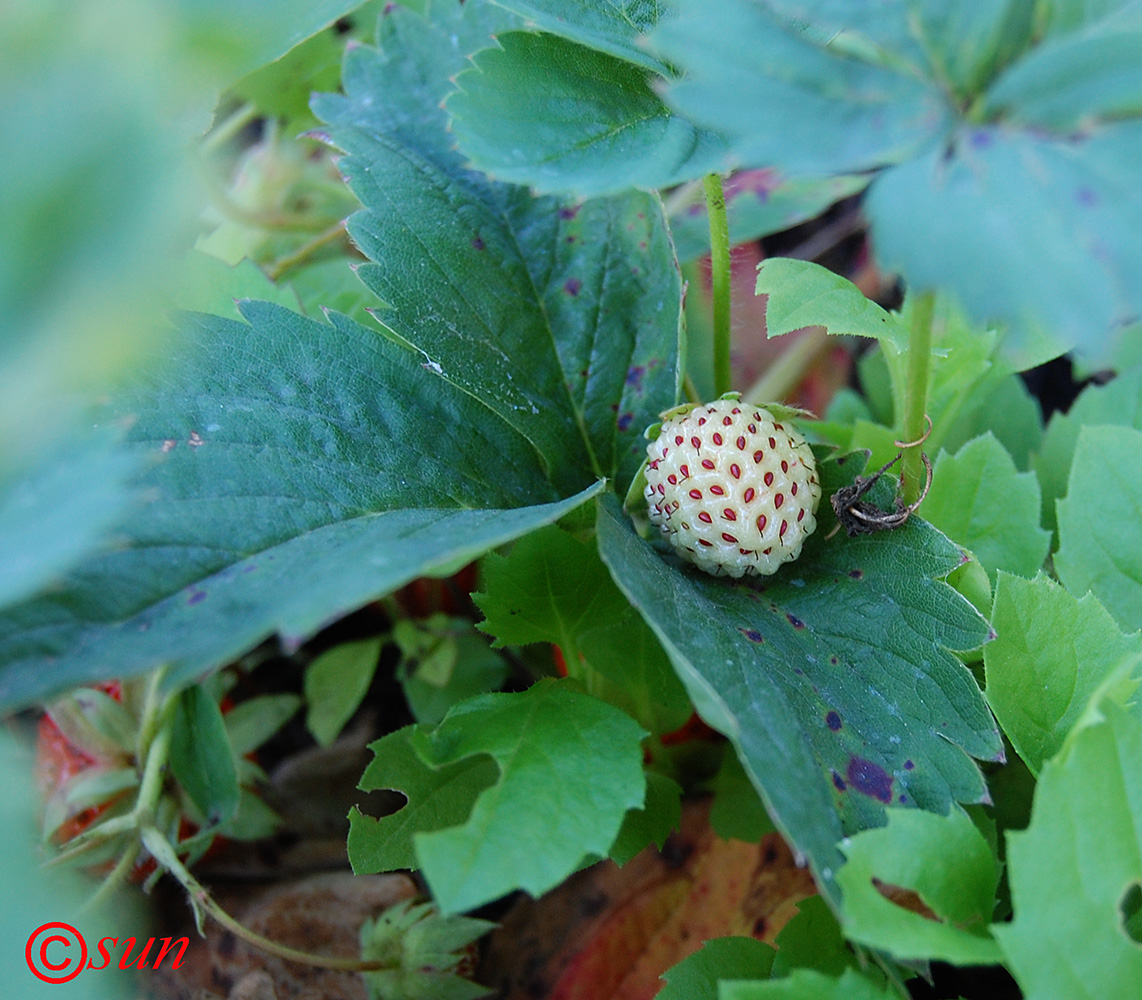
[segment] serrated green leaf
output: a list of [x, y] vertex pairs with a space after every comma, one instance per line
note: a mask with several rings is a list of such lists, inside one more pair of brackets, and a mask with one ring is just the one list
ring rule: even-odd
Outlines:
[[814, 970], [795, 969], [789, 977], [762, 982], [727, 982], [722, 984], [717, 995], [719, 1000], [893, 1000], [900, 995], [890, 987], [884, 985], [853, 969], [846, 969], [839, 978], [830, 977]]
[[1077, 599], [1045, 575], [1030, 581], [999, 573], [991, 621], [998, 637], [984, 649], [987, 699], [1010, 742], [1035, 775], [1062, 748], [1064, 740], [1093, 695], [1115, 667], [1128, 654], [1142, 652], [1142, 635], [1123, 636], [1114, 620], [1092, 593]]
[[657, 3], [647, 3], [642, 0], [576, 0], [572, 4], [562, 0], [493, 0], [496, 4], [517, 14], [526, 24], [609, 54], [660, 74], [668, 74], [671, 68], [638, 43], [641, 37], [652, 30], [667, 13], [669, 8]]
[[642, 806], [628, 811], [617, 836], [608, 853], [611, 859], [620, 865], [624, 865], [652, 843], [661, 851], [669, 834], [678, 828], [681, 820], [681, 802], [682, 788], [675, 780], [653, 771], [646, 771], [646, 797]]
[[[887, 951], [899, 960], [940, 960], [962, 965], [998, 964], [1003, 956], [989, 932], [999, 874], [998, 862], [981, 834], [964, 811], [954, 807], [946, 817], [915, 810], [889, 810], [887, 827], [863, 832], [841, 844], [848, 860], [836, 878], [843, 891], [843, 916], [846, 936], [862, 944]], [[893, 903], [879, 891], [878, 883], [914, 890], [937, 917], [933, 920]]]
[[225, 824], [233, 818], [239, 806], [240, 791], [234, 754], [229, 741], [221, 711], [216, 701], [200, 685], [192, 685], [179, 695], [174, 715], [170, 746], [170, 770], [210, 826]]
[[476, 167], [501, 180], [530, 185], [544, 193], [570, 191], [581, 197], [616, 193], [632, 187], [657, 188], [673, 186], [725, 167], [728, 151], [722, 137], [669, 110], [640, 66], [553, 35], [513, 32], [497, 37], [498, 46], [475, 55], [472, 68], [456, 77], [457, 92], [446, 103], [460, 147]]
[[[949, 111], [942, 94], [913, 68], [878, 63], [875, 57], [854, 57], [832, 40], [782, 22], [769, 7], [742, 0], [677, 0], [678, 15], [661, 23], [650, 39], [652, 49], [686, 72], [682, 80], [667, 87], [666, 99], [680, 113], [729, 137], [733, 155], [746, 166], [772, 165], [784, 171], [814, 175], [849, 172], [895, 162], [923, 147], [947, 127]], [[876, 18], [865, 16], [861, 26], [878, 24]]]
[[1079, 430], [1067, 497], [1057, 503], [1059, 547], [1054, 560], [1056, 572], [1067, 589], [1078, 596], [1091, 590], [1123, 628], [1132, 631], [1142, 628], [1142, 465], [1137, 460], [1142, 451], [1142, 430], [1108, 426], [1086, 426]]
[[306, 727], [320, 746], [327, 746], [333, 742], [359, 706], [367, 691], [375, 673], [384, 639], [377, 637], [338, 645], [319, 655], [306, 669], [304, 684], [305, 701], [307, 705]]
[[[942, 147], [884, 172], [871, 185], [866, 203], [879, 260], [900, 272], [912, 289], [943, 287], [958, 297], [973, 317], [982, 321], [1003, 320], [1011, 326], [999, 350], [1015, 371], [1032, 366], [1075, 346], [1094, 364], [1112, 357], [1119, 332], [1142, 311], [1142, 293], [1135, 278], [1142, 256], [1142, 208], [1132, 193], [1138, 184], [1136, 151], [1142, 135], [1142, 123], [1130, 121], [1104, 127], [1073, 140], [999, 126], [963, 128], [947, 151]], [[1028, 246], [1054, 247], [1052, 268], [1037, 268], [1025, 251]]]
[[[433, 895], [444, 913], [460, 912], [487, 903], [517, 888], [537, 896], [566, 879], [588, 855], [605, 855], [616, 838], [627, 810], [642, 805], [646, 787], [639, 744], [645, 733], [624, 712], [576, 690], [569, 683], [544, 680], [521, 694], [487, 694], [456, 706], [433, 732], [419, 730], [414, 737], [417, 752], [436, 767], [447, 767], [477, 755], [490, 755], [500, 767], [498, 783], [479, 795], [464, 825], [415, 836], [416, 854]], [[521, 842], [530, 846], [524, 854], [516, 849]]]
[[535, 197], [525, 190], [493, 183], [465, 168], [439, 104], [468, 53], [488, 42], [478, 5], [442, 9], [432, 24], [403, 10], [391, 13], [392, 55], [360, 47], [347, 55], [343, 81], [346, 96], [321, 95], [314, 103], [337, 145], [349, 154], [339, 164], [366, 208], [349, 221], [354, 241], [376, 262], [357, 269], [362, 280], [391, 307], [377, 318], [403, 340], [416, 346], [432, 370], [476, 397], [537, 446], [553, 483], [577, 489], [597, 470], [624, 490], [645, 456], [641, 431], [677, 398], [681, 286], [661, 205], [654, 195], [635, 193], [582, 203]]
[[579, 542], [556, 526], [520, 538], [508, 556], [488, 555], [483, 568], [483, 592], [472, 596], [486, 618], [478, 627], [495, 637], [496, 647], [543, 642], [561, 645], [566, 655], [573, 656], [583, 630], [615, 624], [627, 616], [630, 607], [600, 561], [594, 544]]
[[234, 753], [238, 758], [256, 750], [280, 729], [297, 711], [301, 704], [301, 698], [295, 694], [261, 695], [242, 702], [224, 715], [225, 728]]
[[975, 554], [993, 582], [999, 570], [1023, 576], [1033, 576], [1039, 571], [1048, 552], [1051, 536], [1038, 525], [1040, 502], [1038, 483], [1032, 472], [1018, 472], [1012, 458], [989, 431], [965, 445], [954, 456], [941, 451], [934, 465], [932, 484], [923, 506], [924, 517], [955, 541]]
[[663, 974], [666, 984], [656, 995], [657, 1000], [719, 1000], [719, 980], [749, 978], [764, 979], [769, 977], [776, 953], [773, 946], [749, 937], [720, 937], [704, 942], [701, 947]]
[[985, 112], [1025, 125], [1042, 127], [1062, 132], [1088, 127], [1098, 120], [1115, 120], [1142, 114], [1142, 31], [1071, 35], [1042, 44], [1007, 70], [986, 93]]
[[1142, 980], [1142, 949], [1124, 933], [1119, 907], [1130, 886], [1142, 880], [1142, 723], [1111, 703], [1101, 705], [1105, 720], [1080, 731], [1066, 752], [1044, 764], [1036, 792], [1031, 823], [1027, 830], [1007, 835], [1007, 861], [1015, 914], [1011, 924], [995, 926], [994, 932], [1025, 995], [1040, 1000], [1092, 1000], [1133, 994]]
[[195, 677], [226, 662], [277, 630], [293, 643], [334, 618], [424, 573], [466, 560], [564, 515], [599, 487], [559, 502], [531, 446], [482, 405], [423, 368], [416, 355], [342, 317], [332, 316], [333, 327], [315, 323], [268, 304], [244, 303], [250, 325], [204, 316], [186, 318], [187, 345], [152, 381], [116, 398], [109, 422], [130, 414], [129, 450], [148, 464], [136, 487], [149, 490], [152, 501], [138, 511], [121, 548], [89, 560], [57, 591], [0, 613], [0, 705], [8, 709], [81, 681], [136, 674], [170, 662], [172, 682]]
[[[805, 855], [829, 892], [838, 863], [835, 845], [841, 834], [880, 824], [890, 801], [945, 812], [952, 801], [980, 801], [986, 794], [981, 776], [969, 757], [1002, 758], [998, 734], [972, 676], [948, 650], [976, 648], [987, 638], [987, 623], [952, 589], [937, 579], [960, 562], [960, 549], [917, 517], [896, 531], [851, 539], [838, 535], [825, 540], [834, 519], [822, 501], [817, 533], [809, 539], [799, 560], [755, 586], [713, 578], [663, 556], [637, 536], [617, 502], [608, 496], [600, 502], [600, 552], [620, 587], [658, 635], [704, 720], [731, 739], [778, 829]], [[859, 457], [818, 463], [826, 496], [854, 477]], [[882, 481], [874, 502], [889, 503], [891, 487]]]
[[495, 763], [485, 755], [474, 756], [446, 766], [434, 767], [424, 761], [413, 746], [414, 735], [420, 727], [409, 726], [389, 734], [368, 746], [375, 756], [364, 772], [358, 787], [362, 790], [392, 789], [402, 792], [408, 803], [392, 814], [376, 819], [364, 814], [356, 807], [351, 810], [348, 849], [350, 863], [357, 874], [416, 869], [420, 866], [413, 841], [418, 833], [456, 827], [467, 819], [479, 795], [496, 784], [498, 771]]
[[821, 325], [833, 335], [853, 335], [885, 340], [901, 350], [907, 342], [907, 330], [899, 325], [896, 318], [866, 297], [852, 282], [812, 262], [785, 258], [770, 258], [759, 264], [755, 295], [766, 295], [766, 332], [770, 339], [809, 326]]
[[1083, 425], [1105, 424], [1131, 427], [1142, 430], [1142, 367], [1123, 372], [1105, 385], [1093, 384], [1084, 389], [1067, 413], [1057, 412], [1052, 416], [1033, 464], [1043, 491], [1044, 524], [1054, 528], [1056, 521], [1056, 500], [1065, 496], [1079, 432]]
[[[762, 168], [734, 173], [724, 181], [724, 190], [731, 247], [774, 233], [784, 231], [818, 216], [834, 203], [859, 193], [869, 182], [864, 175], [848, 175], [814, 178], [784, 176], [772, 169]], [[671, 194], [666, 202], [671, 231], [679, 261], [686, 262], [710, 252], [709, 220], [701, 184], [692, 184]]]

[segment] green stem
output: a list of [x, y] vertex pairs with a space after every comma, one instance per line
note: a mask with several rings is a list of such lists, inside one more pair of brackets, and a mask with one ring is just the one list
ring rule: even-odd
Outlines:
[[288, 272], [308, 262], [311, 257], [326, 247], [336, 242], [346, 234], [345, 221], [341, 219], [333, 226], [304, 243], [294, 251], [280, 258], [266, 268], [266, 274], [270, 281], [277, 283]]
[[[910, 442], [919, 440], [925, 433], [932, 337], [932, 325], [935, 298], [933, 292], [925, 291], [915, 295], [912, 305], [904, 405], [903, 440]], [[925, 475], [921, 457], [922, 445], [905, 449], [902, 467], [902, 477], [905, 504], [915, 503], [920, 494]]]
[[391, 963], [315, 955], [276, 942], [253, 931], [228, 914], [182, 863], [168, 841], [157, 828], [150, 826], [142, 829], [142, 840], [160, 865], [166, 869], [185, 889], [197, 905], [233, 934], [257, 948], [286, 960], [314, 967], [353, 972], [374, 971], [392, 968]]
[[731, 362], [731, 282], [730, 245], [725, 200], [721, 177], [717, 174], [709, 174], [703, 179], [711, 241], [711, 265], [713, 308], [714, 388], [717, 397], [732, 389]]
[[259, 111], [254, 103], [248, 102], [238, 108], [210, 131], [202, 141], [202, 149], [206, 152], [212, 152], [228, 141], [259, 115]]

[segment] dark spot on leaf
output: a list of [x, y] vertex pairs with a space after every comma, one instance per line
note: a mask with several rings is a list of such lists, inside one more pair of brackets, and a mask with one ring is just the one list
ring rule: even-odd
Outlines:
[[617, 423], [618, 430], [625, 431], [630, 427], [634, 419], [634, 413], [626, 412], [619, 416]]
[[757, 643], [763, 642], [764, 638], [761, 633], [754, 629], [741, 628], [739, 630], [749, 641]]
[[786, 616], [791, 625], [796, 629], [800, 629], [805, 628], [805, 623], [791, 613], [787, 613]]
[[838, 657], [832, 655], [829, 659], [830, 664], [836, 666], [839, 662]]
[[902, 804], [906, 803], [908, 801], [906, 795], [901, 794], [898, 798], [898, 802]]
[[660, 854], [668, 868], [677, 869], [683, 866], [693, 851], [695, 845], [677, 833], [673, 833], [667, 837]]
[[849, 761], [846, 775], [849, 783], [858, 791], [887, 804], [892, 801], [892, 789], [893, 779], [883, 768], [871, 761], [854, 756]]
[[579, 204], [574, 206], [560, 208], [559, 213], [559, 217], [562, 219], [571, 219], [575, 218], [579, 211], [581, 206]]
[[486, 245], [482, 238], [476, 235], [471, 241], [472, 247], [478, 251], [484, 250]]
[[772, 865], [778, 860], [778, 853], [777, 849], [772, 842], [766, 844], [763, 854], [763, 863], [766, 865]]
[[581, 288], [581, 281], [576, 278], [569, 278], [564, 284], [564, 289], [567, 294], [574, 296], [578, 295]]
[[835, 462], [838, 466], [845, 464], [847, 456], [843, 456], [836, 459]]
[[915, 766], [913, 760], [906, 760], [903, 766], [905, 770], [912, 770]]
[[841, 776], [834, 771], [832, 774], [832, 780], [834, 785], [838, 791], [843, 792], [845, 791], [847, 787], [845, 782], [841, 777]]
[[768, 925], [765, 917], [761, 916], [755, 922], [752, 933], [755, 938], [761, 938], [765, 935]]
[[254, 571], [258, 568], [256, 564], [250, 564], [243, 568], [242, 573], [249, 573]]
[[984, 149], [988, 148], [993, 144], [994, 138], [990, 132], [982, 130], [976, 130], [971, 133], [970, 142], [973, 148], [978, 149]]
[[206, 599], [207, 595], [205, 591], [196, 590], [191, 593], [187, 601], [187, 605], [195, 605]]
[[799, 676], [803, 676], [804, 675], [804, 671], [800, 668], [795, 668], [795, 674]]
[[997, 633], [993, 628], [989, 628], [988, 637], [988, 641], [994, 641], [997, 637]]
[[699, 203], [688, 206], [687, 214], [691, 216], [696, 216], [700, 214], [704, 211], [704, 205]]
[[609, 896], [603, 891], [585, 894], [579, 901], [578, 906], [579, 913], [584, 917], [593, 917], [598, 915], [604, 911], [610, 902]]
[[1075, 199], [1078, 204], [1083, 207], [1094, 207], [1098, 202], [1098, 197], [1095, 191], [1089, 187], [1084, 185], [1076, 189], [1075, 194]]
[[643, 250], [646, 250], [648, 246], [647, 241], [640, 241], [639, 244], [639, 248]]
[[854, 569], [849, 571], [848, 576], [853, 579], [858, 580], [863, 579], [863, 571], [860, 569]]
[[835, 732], [840, 730], [842, 727], [842, 721], [840, 715], [835, 711], [830, 710], [826, 716], [826, 723], [829, 729]]
[[646, 366], [634, 365], [628, 368], [625, 380], [626, 385], [641, 389], [643, 377], [646, 371]]

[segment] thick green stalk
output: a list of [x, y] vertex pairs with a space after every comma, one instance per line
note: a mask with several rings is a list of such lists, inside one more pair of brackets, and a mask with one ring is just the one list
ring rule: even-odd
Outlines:
[[[912, 305], [904, 405], [903, 440], [907, 442], [920, 441], [927, 429], [925, 416], [927, 405], [932, 338], [932, 325], [935, 297], [932, 291], [917, 293]], [[906, 504], [914, 503], [919, 497], [924, 481], [925, 473], [921, 458], [922, 444], [905, 449], [902, 465], [903, 498]]]
[[717, 174], [708, 174], [703, 181], [711, 239], [711, 264], [713, 307], [714, 386], [717, 397], [732, 389], [731, 366], [731, 276], [729, 235], [724, 194], [721, 177]]

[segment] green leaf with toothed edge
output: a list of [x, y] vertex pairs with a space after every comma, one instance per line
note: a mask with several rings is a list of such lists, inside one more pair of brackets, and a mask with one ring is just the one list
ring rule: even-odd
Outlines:
[[1009, 966], [1026, 996], [1051, 1000], [1089, 1000], [1136, 995], [1142, 976], [1142, 948], [1123, 928], [1126, 906], [1142, 878], [1142, 721], [1109, 702], [1091, 706], [1103, 719], [1081, 729], [1063, 752], [1044, 765], [1035, 794], [1031, 823], [1025, 831], [1008, 833], [1007, 860], [1014, 913], [1014, 921], [993, 928]]
[[[1002, 760], [1000, 737], [972, 675], [949, 650], [977, 648], [989, 637], [988, 623], [940, 578], [961, 563], [962, 550], [917, 517], [895, 531], [851, 538], [839, 534], [826, 538], [835, 521], [825, 501], [818, 510], [819, 526], [797, 561], [752, 584], [707, 576], [639, 538], [612, 496], [599, 501], [599, 547], [617, 583], [658, 635], [704, 720], [730, 738], [777, 827], [807, 858], [829, 893], [840, 861], [835, 845], [842, 835], [883, 823], [888, 803], [945, 812], [954, 801], [984, 801], [986, 786], [972, 758]], [[855, 477], [862, 457], [854, 455], [817, 464], [826, 496]], [[883, 507], [891, 504], [893, 486], [883, 480], [870, 496]]]
[[[355, 814], [349, 847], [355, 870], [388, 870], [407, 860], [409, 844], [437, 903], [446, 914], [471, 909], [519, 888], [537, 895], [559, 884], [590, 855], [604, 856], [611, 847], [629, 810], [643, 807], [646, 786], [640, 743], [646, 733], [625, 713], [576, 689], [572, 682], [547, 679], [520, 693], [481, 695], [456, 705], [437, 727], [414, 726], [372, 745], [378, 757], [362, 781], [368, 787], [388, 787], [391, 781], [409, 794], [410, 806], [378, 821]], [[445, 795], [444, 775], [459, 781], [460, 796]], [[489, 756], [496, 764], [485, 770]], [[388, 766], [394, 752], [396, 768]]]
[[667, 188], [725, 168], [727, 161], [726, 143], [717, 133], [698, 127], [665, 106], [643, 68], [553, 35], [513, 32], [497, 37], [498, 46], [475, 55], [472, 68], [457, 76], [458, 91], [447, 102], [453, 133], [473, 165], [499, 179], [530, 185], [540, 192], [570, 191], [582, 196], [617, 193], [629, 188]]
[[1142, 465], [1136, 458], [1142, 454], [1142, 430], [1113, 426], [1086, 426], [1079, 431], [1067, 497], [1057, 503], [1059, 547], [1055, 555], [1055, 569], [1065, 588], [1078, 596], [1090, 589], [1126, 631], [1142, 629]]
[[1092, 593], [1078, 599], [1043, 574], [1031, 581], [1001, 573], [996, 585], [992, 619], [999, 637], [984, 649], [987, 698], [1008, 739], [1032, 772], [1037, 775], [1046, 761], [1056, 755], [1090, 699], [1127, 654], [1142, 652], [1142, 634], [1125, 635]]
[[[837, 877], [843, 891], [842, 909], [846, 936], [863, 945], [884, 950], [901, 960], [940, 960], [962, 965], [998, 964], [1003, 956], [989, 932], [1000, 866], [984, 837], [962, 810], [954, 807], [946, 817], [913, 810], [889, 810], [887, 826], [861, 833], [840, 845], [848, 860]], [[878, 887], [881, 883], [915, 891], [935, 915], [935, 919], [911, 911], [887, 898]]]
[[582, 203], [534, 196], [526, 189], [495, 183], [465, 167], [440, 104], [469, 53], [489, 45], [488, 7], [442, 5], [430, 21], [402, 9], [388, 15], [382, 51], [361, 47], [348, 53], [343, 74], [344, 95], [319, 95], [313, 104], [335, 144], [348, 154], [339, 164], [365, 208], [349, 220], [354, 241], [374, 262], [359, 266], [357, 274], [390, 308], [375, 315], [384, 325], [421, 351], [431, 370], [482, 401], [537, 447], [550, 479], [566, 493], [578, 488], [584, 468], [612, 478], [622, 491], [646, 457], [642, 429], [677, 399], [681, 284], [661, 204], [655, 195], [631, 191]]
[[218, 667], [275, 632], [295, 643], [330, 620], [425, 573], [445, 569], [563, 516], [600, 488], [584, 470], [580, 495], [564, 501], [546, 479], [530, 444], [485, 407], [422, 367], [418, 355], [342, 317], [331, 315], [332, 325], [320, 324], [269, 304], [243, 303], [246, 324], [203, 315], [184, 317], [185, 347], [149, 382], [117, 397], [105, 419], [133, 416], [127, 449], [147, 462], [136, 486], [152, 496], [131, 521], [127, 543], [82, 564], [58, 590], [0, 612], [0, 706], [15, 707], [76, 683], [143, 672], [169, 662], [172, 685]]

